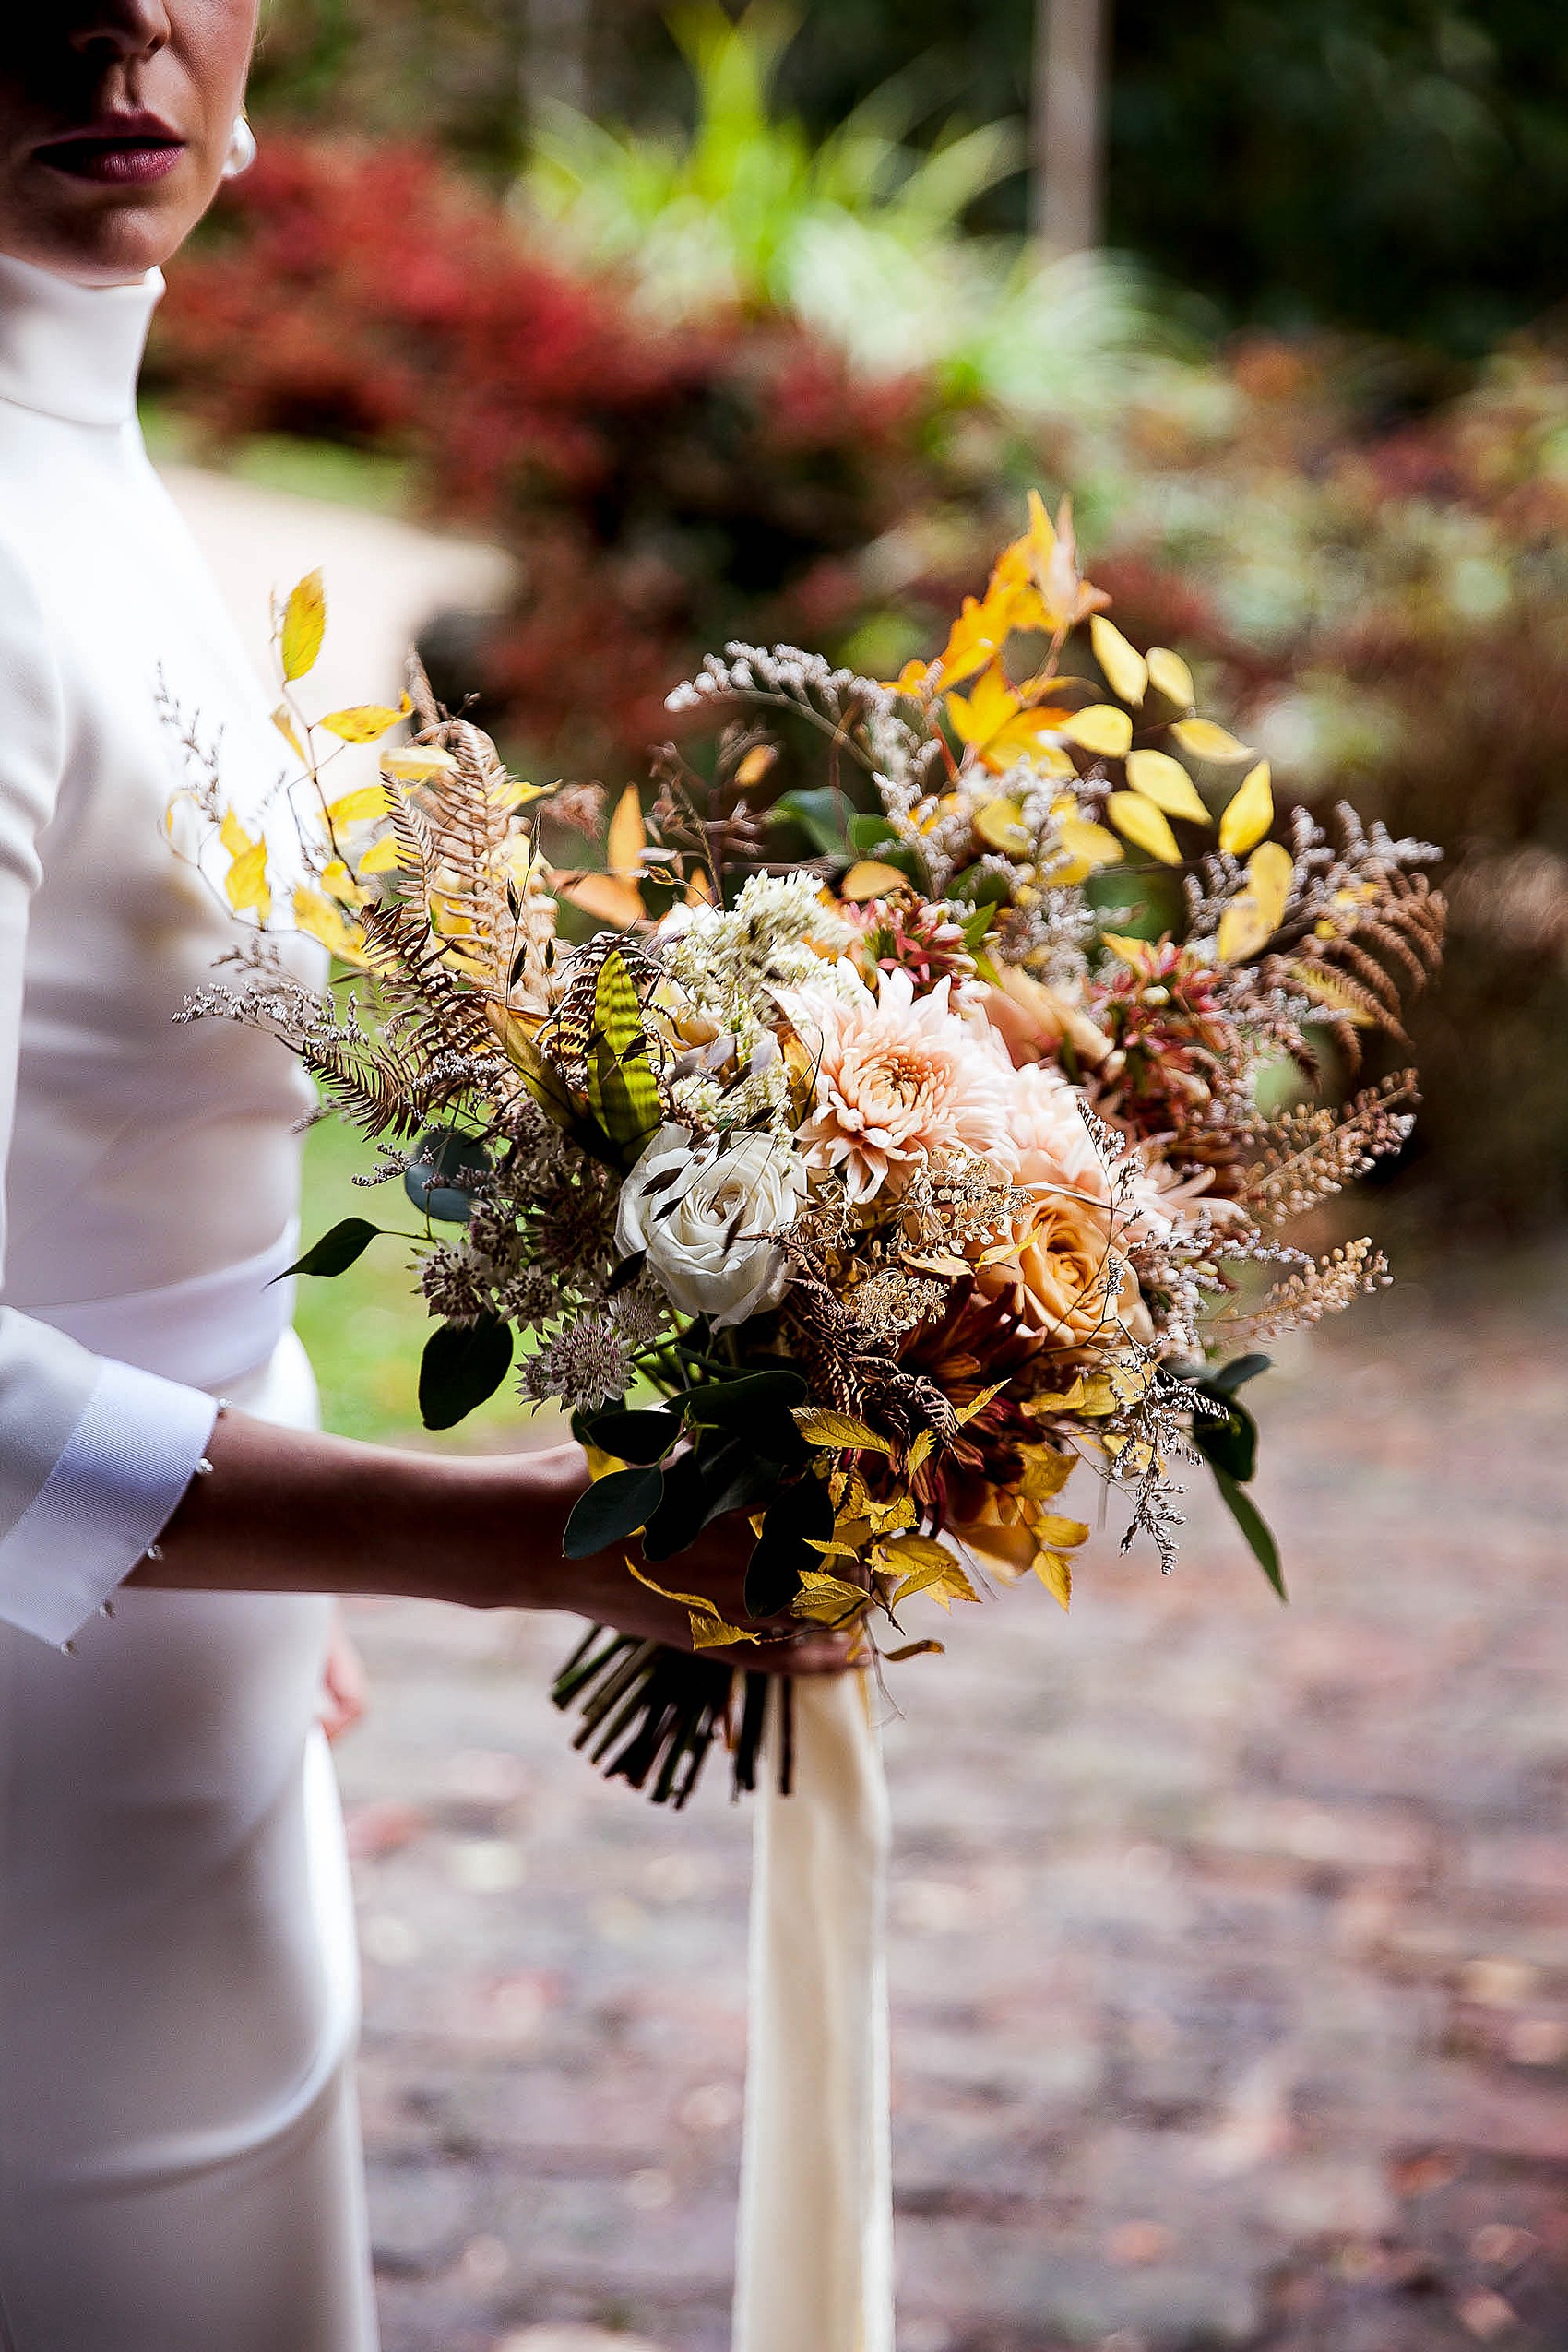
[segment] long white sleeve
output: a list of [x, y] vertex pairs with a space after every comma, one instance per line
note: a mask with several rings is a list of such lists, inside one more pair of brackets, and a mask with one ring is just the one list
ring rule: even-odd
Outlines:
[[[0, 1619], [50, 1641], [65, 1642], [122, 1582], [177, 1505], [210, 1434], [215, 1407], [202, 1393], [92, 1353], [35, 1318], [0, 1304]], [[15, 1107], [30, 904], [42, 880], [48, 827], [55, 814], [65, 755], [65, 709], [38, 601], [20, 563], [0, 547], [0, 1168], [8, 1161]], [[0, 1203], [0, 1301], [4, 1298], [5, 1209]], [[93, 942], [84, 935], [80, 952], [90, 957]]]

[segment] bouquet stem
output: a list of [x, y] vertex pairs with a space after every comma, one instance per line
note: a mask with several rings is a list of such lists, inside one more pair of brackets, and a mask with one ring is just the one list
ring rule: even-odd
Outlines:
[[732, 1795], [754, 1790], [770, 1687], [776, 1683], [780, 1705], [779, 1780], [781, 1793], [790, 1794], [793, 1770], [793, 1704], [790, 1681], [729, 1666], [592, 1625], [552, 1685], [553, 1704], [564, 1712], [576, 1707], [582, 1717], [573, 1745], [602, 1767], [606, 1778], [623, 1777], [638, 1791], [647, 1787], [653, 1802], [683, 1808], [697, 1784], [715, 1736], [723, 1731], [730, 1746]]

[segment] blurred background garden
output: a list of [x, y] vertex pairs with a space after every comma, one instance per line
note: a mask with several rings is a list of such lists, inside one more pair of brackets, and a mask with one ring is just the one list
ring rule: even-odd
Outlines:
[[707, 0], [273, 0], [254, 90], [262, 156], [175, 275], [157, 328], [151, 381], [161, 445], [488, 539], [515, 560], [502, 611], [431, 613], [423, 645], [439, 686], [493, 724], [524, 775], [624, 783], [670, 730], [662, 697], [703, 651], [731, 636], [796, 642], [885, 675], [932, 641], [1018, 521], [1028, 486], [1072, 494], [1088, 559], [1134, 638], [1181, 644], [1201, 671], [1202, 699], [1270, 755], [1283, 790], [1322, 802], [1341, 792], [1446, 849], [1455, 937], [1446, 983], [1417, 1027], [1428, 1108], [1396, 1190], [1401, 1212], [1485, 1241], [1550, 1226], [1568, 1206], [1568, 1101], [1558, 1045], [1568, 1016], [1568, 327], [1561, 275], [1568, 197], [1568, 45], [1548, 0], [1220, 0], [1198, 12], [1106, 0], [760, 0], [736, 14]]
[[[1359, 1216], [1391, 1241], [1404, 1284], [1329, 1340], [1287, 1355], [1263, 1408], [1296, 1603], [1286, 1616], [1202, 1510], [1179, 1592], [1106, 1546], [1066, 1628], [993, 1611], [888, 1734], [899, 1811], [900, 2144], [907, 2352], [1187, 2351], [1398, 2352], [1568, 2343], [1568, 1722], [1561, 1703], [1562, 1226], [1568, 1197], [1568, 41], [1549, 0], [270, 0], [251, 105], [261, 155], [171, 276], [148, 373], [148, 436], [254, 603], [318, 561], [345, 616], [399, 587], [342, 699], [391, 688], [401, 636], [416, 633], [439, 692], [493, 729], [520, 775], [624, 786], [671, 729], [664, 694], [726, 637], [790, 640], [883, 675], [936, 642], [1039, 487], [1073, 499], [1089, 567], [1130, 637], [1185, 650], [1205, 707], [1269, 755], [1282, 796], [1356, 805], [1443, 846], [1454, 921], [1448, 970], [1411, 1025], [1427, 1099], [1413, 1144]], [[721, 2344], [739, 2059], [743, 1826], [714, 1804], [686, 1836], [599, 1792], [538, 1699], [552, 1640], [406, 1608], [364, 1620], [383, 1704], [345, 1759], [365, 1912], [377, 2249], [392, 2352], [567, 2351], [557, 2319], [698, 2352]], [[369, 1258], [301, 1303], [333, 1427], [386, 1439], [415, 1434], [420, 1310]], [[310, 1138], [309, 1231], [364, 1208], [362, 1145], [330, 1123]], [[526, 1440], [506, 1396], [457, 1433], [467, 1444]]]

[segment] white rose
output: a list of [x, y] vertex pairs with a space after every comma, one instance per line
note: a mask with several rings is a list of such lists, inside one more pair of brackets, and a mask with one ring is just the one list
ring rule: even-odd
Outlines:
[[687, 1128], [669, 1123], [659, 1130], [627, 1178], [620, 1198], [616, 1241], [624, 1256], [646, 1252], [649, 1267], [678, 1311], [709, 1317], [715, 1329], [734, 1325], [778, 1302], [789, 1282], [787, 1257], [777, 1237], [792, 1225], [807, 1194], [808, 1177], [790, 1137], [752, 1132], [695, 1146]]

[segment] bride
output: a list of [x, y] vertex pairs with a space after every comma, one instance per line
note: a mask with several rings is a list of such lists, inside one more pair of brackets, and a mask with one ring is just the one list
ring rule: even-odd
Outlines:
[[[564, 1567], [559, 1536], [587, 1474], [578, 1449], [461, 1462], [374, 1448], [317, 1434], [311, 1377], [275, 1276], [291, 1258], [302, 1082], [283, 1050], [243, 1028], [172, 1018], [232, 938], [225, 916], [169, 853], [160, 825], [174, 777], [160, 695], [221, 736], [226, 776], [265, 790], [278, 766], [267, 706], [143, 451], [133, 411], [137, 365], [166, 262], [251, 148], [241, 104], [258, 0], [33, 0], [0, 32], [0, 1147], [6, 1172], [0, 1330], [0, 2337], [9, 2352], [366, 2352], [375, 2343], [350, 2067], [356, 1994], [349, 1895], [335, 1790], [316, 1715], [335, 1593], [375, 1592], [574, 1611], [684, 1645], [685, 1615], [631, 1581], [618, 1555]], [[731, 1621], [741, 1608], [739, 1553], [718, 1533], [682, 1563]], [[790, 1648], [791, 1671], [833, 1671], [842, 1654], [819, 1636]]]

